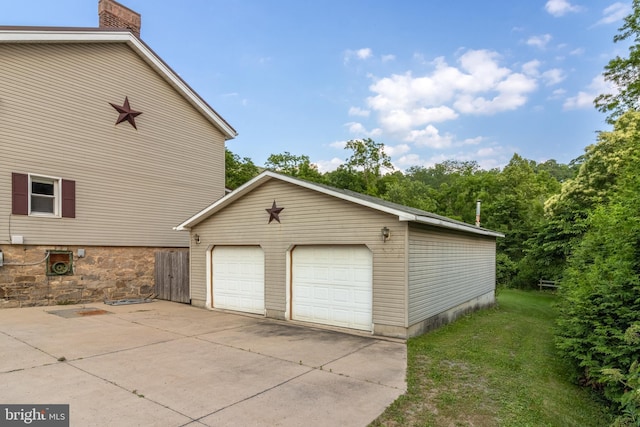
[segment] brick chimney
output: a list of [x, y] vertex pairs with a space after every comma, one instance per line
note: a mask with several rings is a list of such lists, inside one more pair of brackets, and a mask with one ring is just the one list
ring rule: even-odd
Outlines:
[[113, 0], [99, 0], [98, 6], [99, 22], [99, 28], [110, 28], [127, 29], [129, 30], [138, 37], [140, 37], [141, 23], [141, 15]]

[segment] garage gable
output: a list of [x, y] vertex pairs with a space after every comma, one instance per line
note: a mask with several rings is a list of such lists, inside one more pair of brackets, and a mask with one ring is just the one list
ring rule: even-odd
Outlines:
[[503, 234], [425, 211], [401, 205], [370, 196], [343, 189], [339, 189], [279, 174], [269, 171], [265, 171], [242, 186], [180, 224], [173, 229], [178, 230], [189, 230], [212, 215], [268, 182], [272, 180], [277, 180], [285, 182], [342, 200], [395, 216], [400, 221], [413, 222], [430, 225], [435, 227], [494, 237], [504, 237]]

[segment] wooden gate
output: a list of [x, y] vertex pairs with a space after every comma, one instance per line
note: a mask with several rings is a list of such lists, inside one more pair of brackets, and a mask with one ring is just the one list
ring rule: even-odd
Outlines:
[[189, 286], [189, 263], [188, 252], [180, 251], [169, 251], [165, 252], [156, 252], [155, 257], [155, 290], [157, 298], [177, 302], [186, 303], [190, 303]]

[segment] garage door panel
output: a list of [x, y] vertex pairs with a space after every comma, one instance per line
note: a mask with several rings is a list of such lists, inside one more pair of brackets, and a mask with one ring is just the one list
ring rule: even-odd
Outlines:
[[313, 297], [313, 301], [320, 301], [327, 302], [327, 304], [330, 300], [329, 296], [330, 292], [327, 288], [323, 287], [315, 287], [312, 293]]
[[336, 267], [333, 271], [332, 280], [337, 281], [347, 282], [350, 280], [351, 272], [347, 267]]
[[217, 308], [260, 314], [264, 314], [264, 253], [260, 247], [248, 247], [220, 246], [214, 248], [212, 257], [213, 273], [213, 306]]
[[372, 323], [372, 254], [366, 247], [340, 246], [330, 247], [299, 247], [293, 250], [293, 266], [292, 315], [293, 319], [370, 331]]
[[370, 292], [358, 291], [354, 291], [354, 293], [353, 300], [355, 304], [367, 307], [371, 304], [371, 294]]
[[329, 279], [330, 277], [330, 272], [328, 268], [315, 268], [313, 269], [312, 270], [312, 277], [317, 281], [325, 281]]
[[315, 307], [312, 307], [312, 312], [315, 318], [321, 319], [329, 322], [330, 318], [330, 313], [328, 309], [324, 309]]
[[339, 323], [346, 323], [350, 322], [352, 314], [351, 311], [346, 310], [334, 309], [332, 313], [333, 315], [333, 321]]
[[349, 290], [341, 289], [335, 289], [333, 295], [333, 299], [336, 303], [340, 304], [341, 303], [343, 304], [348, 305], [351, 300], [350, 294]]

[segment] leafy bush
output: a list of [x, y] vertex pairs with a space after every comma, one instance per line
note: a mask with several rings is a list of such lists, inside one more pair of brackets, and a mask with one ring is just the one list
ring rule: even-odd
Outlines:
[[557, 345], [561, 352], [575, 363], [583, 383], [602, 390], [609, 400], [622, 404], [626, 410], [633, 409], [627, 394], [629, 381], [612, 381], [613, 368], [632, 367], [631, 372], [638, 369], [635, 363], [640, 353], [640, 340], [628, 342], [625, 332], [640, 320], [640, 178], [636, 172], [640, 164], [640, 115], [633, 113], [618, 121], [625, 125], [605, 137], [604, 141], [617, 139], [624, 156], [612, 154], [609, 159], [616, 161], [603, 163], [603, 167], [616, 167], [617, 179], [610, 186], [606, 201], [593, 210], [586, 222], [588, 229], [569, 260], [569, 265], [564, 274], [558, 326]]
[[[626, 373], [619, 369], [613, 368], [603, 369], [602, 372], [605, 377], [605, 381], [622, 385], [625, 391], [620, 398], [620, 406], [621, 414], [613, 423], [612, 427], [640, 426], [640, 359], [636, 359]], [[625, 341], [631, 345], [640, 344], [640, 323], [637, 323], [628, 328], [625, 334]]]
[[640, 260], [640, 220], [637, 216], [639, 198], [635, 196], [635, 206], [619, 204], [598, 208], [591, 219], [591, 230], [587, 233], [571, 259], [563, 281], [562, 299], [559, 321], [558, 346], [562, 353], [574, 361], [581, 371], [582, 380], [587, 384], [604, 390], [606, 397], [617, 402], [624, 391], [622, 384], [609, 382], [603, 373], [603, 369], [631, 365], [640, 352], [640, 344], [628, 344], [625, 340], [625, 331], [633, 324], [640, 321], [640, 281], [638, 260]]
[[511, 260], [507, 254], [500, 252], [496, 254], [496, 282], [497, 286], [509, 287], [512, 283], [513, 279], [517, 272], [517, 263]]

